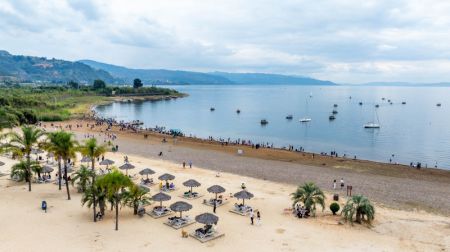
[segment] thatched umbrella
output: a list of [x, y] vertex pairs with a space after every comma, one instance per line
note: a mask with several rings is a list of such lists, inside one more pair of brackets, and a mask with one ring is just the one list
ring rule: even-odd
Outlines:
[[184, 186], [189, 187], [190, 187], [190, 191], [191, 193], [193, 192], [192, 189], [194, 187], [199, 187], [201, 184], [197, 181], [193, 179], [189, 179], [191, 180], [188, 180], [184, 182], [183, 183]]
[[86, 156], [85, 156], [79, 161], [82, 163], [87, 163], [88, 168], [89, 167], [89, 163], [92, 161], [90, 157]]
[[162, 201], [167, 201], [171, 199], [171, 196], [161, 192], [159, 193], [158, 193], [152, 196], [152, 200], [157, 201], [161, 202], [160, 203], [160, 207], [162, 207]]
[[107, 167], [106, 166], [107, 170], [109, 165], [113, 165], [115, 162], [109, 159], [105, 159], [103, 160], [98, 164], [103, 165], [104, 165], [108, 166]]
[[149, 194], [150, 190], [148, 187], [142, 185], [138, 185], [140, 189], [144, 190], [147, 194], [148, 192]]
[[213, 214], [209, 213], [202, 213], [204, 214], [197, 215], [195, 218], [196, 221], [203, 224], [207, 225], [211, 225], [213, 224], [217, 225], [217, 223], [219, 219], [219, 217]]
[[1, 166], [5, 165], [5, 163], [0, 161], [0, 166]]
[[36, 155], [44, 153], [44, 151], [42, 150], [33, 148], [31, 152], [32, 154], [36, 154]]
[[219, 193], [224, 193], [226, 190], [222, 186], [218, 185], [214, 185], [208, 188], [207, 189], [208, 192], [216, 194], [215, 195], [215, 199], [217, 202], [217, 197]]
[[119, 169], [124, 170], [126, 170], [126, 175], [128, 175], [128, 170], [130, 169], [134, 169], [135, 167], [135, 166], [129, 163], [127, 163], [123, 164], [123, 165], [119, 167]]
[[45, 173], [50, 173], [54, 171], [55, 170], [51, 167], [47, 165], [44, 165], [42, 168], [42, 172]]
[[176, 177], [170, 174], [166, 173], [158, 177], [159, 180], [162, 180], [167, 182], [169, 180], [174, 180], [175, 178]]
[[176, 202], [169, 206], [171, 210], [176, 212], [180, 212], [180, 219], [182, 216], [182, 212], [185, 211], [190, 211], [188, 210], [192, 209], [192, 205], [186, 202], [180, 201]]
[[152, 169], [148, 168], [146, 168], [142, 170], [138, 173], [141, 175], [146, 175], [147, 177], [148, 180], [148, 175], [151, 175], [155, 173]]
[[250, 199], [254, 197], [255, 196], [251, 193], [245, 190], [243, 190], [234, 194], [234, 197], [238, 199], [242, 199], [243, 201], [243, 206], [245, 202], [245, 199]]

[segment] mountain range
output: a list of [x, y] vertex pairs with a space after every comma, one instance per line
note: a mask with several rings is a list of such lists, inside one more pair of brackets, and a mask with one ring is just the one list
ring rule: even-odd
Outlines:
[[13, 55], [6, 51], [0, 50], [0, 82], [10, 81], [17, 82], [50, 83], [66, 83], [70, 81], [75, 81], [84, 84], [89, 84], [97, 79], [101, 79], [110, 84], [131, 84], [135, 78], [139, 78], [146, 84], [189, 84], [193, 85], [200, 84], [282, 84], [305, 85], [337, 85], [332, 82], [319, 80], [307, 77], [274, 74], [254, 73], [237, 73], [215, 72], [207, 73], [188, 71], [157, 69], [133, 69], [99, 62], [90, 60], [70, 61], [41, 57], [18, 55]]
[[91, 83], [96, 79], [101, 79], [111, 84], [117, 80], [104, 70], [95, 69], [83, 63], [54, 59], [49, 59], [42, 57], [37, 57], [17, 55], [12, 55], [6, 51], [0, 51], [0, 81], [4, 80], [23, 82], [34, 82], [57, 83], [66, 83], [70, 81], [74, 81], [82, 83]]

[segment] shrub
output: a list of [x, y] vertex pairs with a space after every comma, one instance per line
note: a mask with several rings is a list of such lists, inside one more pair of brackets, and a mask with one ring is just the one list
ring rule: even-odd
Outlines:
[[340, 209], [340, 207], [338, 203], [334, 202], [330, 205], [330, 210], [332, 211], [333, 215], [337, 215], [336, 214]]

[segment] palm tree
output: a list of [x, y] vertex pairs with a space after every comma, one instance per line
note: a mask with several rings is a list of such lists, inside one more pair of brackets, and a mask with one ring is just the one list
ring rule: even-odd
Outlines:
[[126, 176], [122, 173], [115, 169], [111, 172], [99, 178], [97, 182], [100, 188], [105, 190], [107, 197], [113, 199], [115, 204], [116, 218], [115, 230], [118, 230], [118, 219], [119, 203], [122, 203], [124, 193], [123, 192], [125, 188], [131, 186], [133, 183], [128, 176]]
[[[83, 155], [89, 157], [91, 160], [92, 177], [92, 181], [91, 186], [95, 185], [96, 172], [95, 174], [95, 159], [96, 159], [103, 155], [107, 151], [107, 147], [104, 145], [99, 145], [97, 144], [97, 140], [94, 138], [86, 141], [84, 145], [80, 146], [79, 150], [82, 154]], [[93, 199], [93, 214], [94, 222], [96, 222], [96, 197], [95, 193], [92, 195]], [[95, 189], [91, 191], [95, 192]]]
[[[76, 153], [78, 142], [74, 139], [74, 135], [71, 133], [63, 131], [59, 131], [49, 135], [49, 142], [45, 143], [45, 148], [49, 151], [54, 153], [55, 157], [57, 157], [59, 161], [62, 160], [64, 169], [64, 178], [65, 180], [68, 199], [69, 200], [71, 199], [70, 194], [68, 179], [67, 168], [69, 159], [73, 159], [76, 157]], [[59, 181], [61, 176], [61, 172], [59, 175]], [[60, 171], [60, 165], [59, 167], [59, 173]]]
[[147, 194], [147, 191], [139, 186], [135, 184], [132, 184], [128, 189], [128, 190], [124, 192], [124, 204], [133, 207], [134, 213], [134, 215], [137, 215], [139, 205], [145, 205], [150, 203], [150, 198]]
[[30, 170], [36, 173], [41, 172], [42, 168], [38, 162], [32, 161], [31, 161], [29, 165], [26, 161], [20, 161], [20, 162], [13, 165], [11, 169], [11, 172], [10, 177], [13, 178], [17, 178], [17, 181], [22, 182], [20, 181], [26, 180], [28, 165], [30, 168]]
[[81, 198], [82, 205], [86, 205], [90, 208], [94, 203], [93, 199], [95, 194], [97, 201], [96, 199], [96, 204], [98, 204], [100, 213], [101, 213], [103, 217], [105, 214], [106, 201], [107, 199], [105, 190], [101, 189], [98, 185], [95, 185], [91, 187], [87, 187], [83, 194], [82, 199]]
[[375, 215], [375, 209], [373, 205], [368, 198], [362, 195], [354, 195], [348, 200], [341, 213], [344, 217], [345, 221], [350, 221], [352, 224], [353, 222], [354, 215], [357, 223], [362, 224], [362, 222], [366, 222], [370, 225]]
[[24, 172], [25, 179], [28, 183], [29, 191], [31, 191], [31, 176], [32, 172], [31, 167], [32, 167], [31, 158], [31, 153], [33, 148], [37, 148], [42, 145], [42, 137], [44, 136], [44, 132], [37, 128], [30, 126], [23, 126], [20, 133], [16, 132], [10, 132], [7, 136], [9, 140], [7, 144], [3, 145], [3, 148], [11, 152], [15, 155], [21, 158], [26, 157], [26, 168]]
[[93, 175], [92, 176], [93, 171], [86, 167], [87, 166], [82, 165], [79, 170], [75, 172], [73, 177], [72, 178], [72, 184], [75, 184], [76, 181], [79, 189], [79, 192], [85, 192], [91, 181], [89, 180], [91, 179]]
[[325, 207], [325, 196], [323, 192], [318, 186], [311, 182], [308, 182], [301, 186], [298, 186], [297, 190], [293, 193], [291, 194], [293, 202], [293, 206], [295, 206], [298, 202], [302, 202], [307, 210], [313, 213], [314, 217], [315, 216], [316, 204], [318, 204], [322, 207], [322, 211]]
[[47, 134], [47, 141], [44, 146], [45, 149], [49, 152], [54, 154], [55, 159], [57, 159], [58, 163], [58, 184], [59, 190], [61, 190], [62, 168], [61, 164], [62, 162], [62, 150], [61, 145], [59, 141], [61, 138], [62, 131], [56, 131], [58, 132], [54, 132]]

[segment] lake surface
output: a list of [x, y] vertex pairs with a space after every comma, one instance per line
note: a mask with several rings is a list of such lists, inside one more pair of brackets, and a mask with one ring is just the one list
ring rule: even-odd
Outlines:
[[[102, 116], [128, 121], [135, 120], [142, 120], [146, 127], [164, 126], [168, 129], [180, 129], [184, 134], [205, 138], [211, 136], [225, 138], [251, 140], [255, 142], [269, 142], [278, 147], [292, 145], [296, 148], [303, 147], [305, 151], [324, 152], [336, 151], [339, 155], [356, 156], [360, 159], [365, 159], [386, 162], [392, 161], [401, 163], [420, 162], [428, 167], [437, 165], [442, 168], [450, 169], [450, 88], [430, 87], [363, 87], [341, 86], [336, 87], [260, 85], [256, 86], [228, 85], [207, 85], [203, 86], [171, 86], [179, 91], [190, 94], [185, 98], [152, 102], [126, 103], [116, 103], [97, 107], [97, 112]], [[366, 129], [362, 126], [369, 121], [379, 122], [381, 129]], [[339, 111], [334, 122], [328, 119], [333, 109]], [[307, 116], [313, 120], [308, 123], [300, 123], [299, 119]], [[263, 127], [260, 123], [261, 119], [266, 119], [269, 123]], [[293, 120], [285, 119], [288, 114], [293, 114]], [[436, 106], [437, 102], [442, 103], [441, 107]], [[241, 110], [240, 114], [235, 113], [237, 109]], [[209, 111], [212, 106], [216, 111]], [[375, 108], [375, 104], [379, 104], [379, 108]], [[389, 104], [388, 98], [394, 103]], [[358, 102], [364, 102], [361, 107]]]

